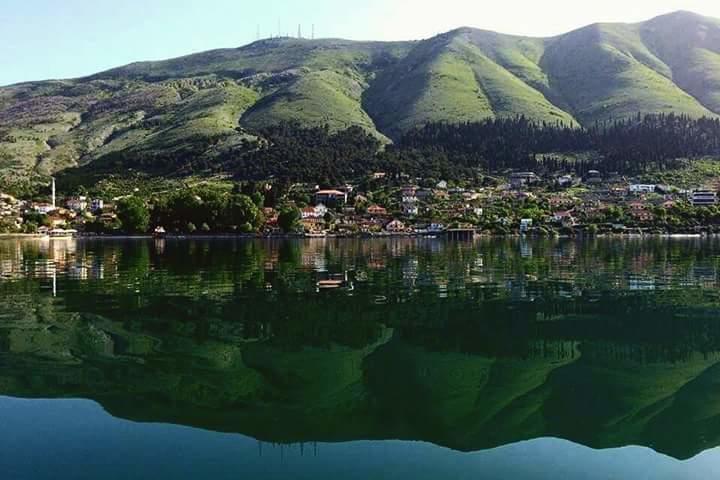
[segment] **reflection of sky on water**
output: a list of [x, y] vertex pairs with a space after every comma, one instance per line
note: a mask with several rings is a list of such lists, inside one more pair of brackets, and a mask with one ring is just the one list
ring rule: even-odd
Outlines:
[[539, 439], [474, 453], [462, 453], [420, 442], [392, 441], [361, 441], [331, 444], [282, 445], [263, 443], [241, 435], [216, 433], [184, 427], [162, 424], [139, 424], [111, 417], [93, 402], [81, 400], [21, 400], [0, 397], [0, 416], [4, 419], [0, 435], [0, 468], [4, 478], [15, 480], [107, 480], [136, 478], [171, 479], [325, 479], [414, 479], [555, 480], [561, 478], [595, 480], [619, 479], [650, 480], [707, 480], [720, 474], [720, 449], [710, 450], [686, 462], [681, 462], [642, 447], [629, 447], [607, 450], [595, 450], [557, 439]]

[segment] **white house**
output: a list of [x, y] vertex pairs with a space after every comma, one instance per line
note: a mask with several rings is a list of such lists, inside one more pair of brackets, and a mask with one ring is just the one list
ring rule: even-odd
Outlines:
[[328, 211], [328, 209], [324, 204], [319, 204], [313, 207], [307, 207], [301, 210], [301, 219], [316, 218], [324, 218]]
[[717, 204], [718, 198], [716, 191], [706, 190], [697, 190], [693, 191], [690, 199], [693, 206], [711, 206]]
[[631, 184], [629, 187], [629, 192], [635, 194], [650, 193], [654, 193], [656, 189], [656, 185], [652, 184]]
[[41, 214], [46, 215], [56, 210], [56, 206], [55, 208], [52, 204], [44, 203], [39, 203], [37, 204], [33, 204], [32, 209], [37, 212]]

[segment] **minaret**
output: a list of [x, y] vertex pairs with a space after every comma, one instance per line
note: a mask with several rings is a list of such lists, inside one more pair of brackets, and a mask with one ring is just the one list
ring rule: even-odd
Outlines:
[[56, 187], [55, 178], [51, 176], [52, 180], [51, 188], [52, 194], [52, 205], [54, 211], [56, 208]]

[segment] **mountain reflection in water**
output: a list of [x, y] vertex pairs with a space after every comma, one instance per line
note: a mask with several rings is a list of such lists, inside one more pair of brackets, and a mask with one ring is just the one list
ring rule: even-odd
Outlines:
[[534, 439], [571, 448], [645, 447], [682, 461], [720, 445], [720, 296], [718, 292], [719, 239], [531, 240], [508, 239], [458, 243], [417, 239], [277, 241], [206, 240], [62, 241], [0, 240], [0, 395], [23, 398], [80, 398], [94, 400], [117, 419], [171, 424], [237, 434], [271, 444], [307, 445], [376, 440], [417, 440], [464, 452], [487, 450]]

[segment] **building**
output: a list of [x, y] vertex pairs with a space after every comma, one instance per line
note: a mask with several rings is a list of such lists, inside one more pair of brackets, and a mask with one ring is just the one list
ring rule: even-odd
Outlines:
[[374, 205], [370, 205], [367, 209], [367, 213], [370, 215], [375, 216], [383, 216], [387, 215], [387, 210], [383, 207], [380, 206], [376, 204], [372, 204]]
[[313, 207], [312, 206], [306, 207], [301, 210], [301, 218], [304, 219], [313, 218], [317, 218], [322, 219], [328, 213], [328, 209], [324, 204], [319, 204]]
[[563, 226], [573, 226], [576, 224], [575, 219], [571, 211], [557, 211], [559, 212], [554, 212], [551, 218], [552, 223], [559, 224]]
[[95, 198], [97, 199], [92, 199], [90, 203], [90, 210], [93, 212], [101, 211], [105, 208], [104, 200]]
[[630, 193], [639, 194], [654, 193], [656, 189], [656, 185], [652, 184], [631, 184], [628, 189]]
[[419, 212], [419, 208], [416, 202], [411, 202], [409, 203], [403, 203], [402, 207], [402, 211], [404, 215], [411, 216], [417, 216]]
[[521, 219], [520, 226], [520, 231], [521, 233], [525, 233], [529, 231], [532, 228], [533, 224], [533, 220], [531, 219]]
[[564, 188], [571, 187], [574, 183], [574, 179], [572, 175], [562, 175], [556, 179], [556, 181], [559, 187]]
[[415, 187], [404, 187], [401, 191], [401, 199], [402, 203], [414, 203], [418, 201], [417, 194], [416, 196], [417, 190]]
[[601, 173], [597, 170], [589, 170], [585, 178], [585, 183], [590, 184], [598, 184], [602, 183], [603, 179]]
[[315, 233], [321, 232], [325, 230], [325, 221], [321, 218], [311, 217], [301, 219], [300, 223], [303, 227], [306, 232]]
[[316, 204], [328, 204], [347, 203], [347, 193], [339, 190], [320, 190], [315, 193], [314, 198]]
[[711, 190], [696, 190], [692, 192], [692, 193], [690, 198], [692, 205], [697, 207], [702, 206], [711, 206], [716, 205], [718, 200], [716, 192]]
[[66, 201], [66, 207], [70, 210], [78, 212], [82, 212], [88, 209], [88, 204], [87, 197], [83, 196], [78, 196], [80, 197], [75, 197], [71, 198]]
[[419, 189], [416, 193], [416, 197], [420, 200], [424, 201], [428, 201], [432, 199], [434, 196], [434, 194], [433, 190], [428, 188], [423, 188], [425, 189]]
[[36, 212], [40, 214], [46, 215], [56, 210], [55, 206], [51, 204], [45, 203], [37, 203], [32, 205], [32, 209]]
[[539, 182], [539, 177], [533, 172], [518, 172], [511, 174], [510, 179], [510, 186], [517, 189]]
[[399, 233], [404, 232], [406, 231], [406, 227], [404, 223], [398, 220], [393, 220], [385, 226], [385, 230], [388, 232], [393, 233]]
[[427, 230], [428, 230], [429, 233], [441, 233], [445, 231], [447, 227], [442, 223], [434, 222], [432, 223], [431, 223]]

